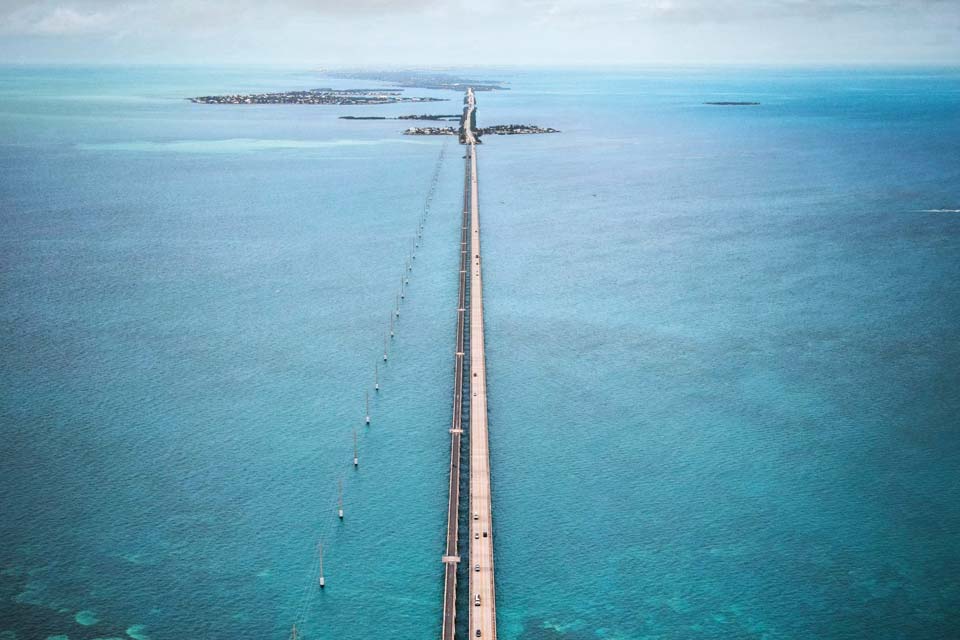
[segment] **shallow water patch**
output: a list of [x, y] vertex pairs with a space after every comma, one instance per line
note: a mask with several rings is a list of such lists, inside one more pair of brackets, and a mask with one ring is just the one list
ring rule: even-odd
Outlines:
[[95, 612], [91, 610], [81, 610], [75, 614], [75, 619], [78, 624], [85, 626], [91, 626], [96, 624], [100, 621]]

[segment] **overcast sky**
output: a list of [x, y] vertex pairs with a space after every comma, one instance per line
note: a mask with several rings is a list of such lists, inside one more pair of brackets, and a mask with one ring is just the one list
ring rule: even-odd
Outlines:
[[785, 63], [960, 63], [960, 0], [227, 0], [220, 2], [199, 0], [0, 0], [0, 62], [213, 63], [276, 63], [319, 66], [383, 65], [610, 65], [734, 63], [780, 64]]

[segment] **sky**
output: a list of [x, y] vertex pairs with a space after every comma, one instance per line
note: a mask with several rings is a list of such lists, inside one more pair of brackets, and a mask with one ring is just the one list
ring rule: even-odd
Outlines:
[[428, 65], [435, 66], [499, 65], [582, 66], [677, 64], [960, 64], [960, 0], [222, 0], [0, 0], [0, 63], [291, 64], [327, 67]]

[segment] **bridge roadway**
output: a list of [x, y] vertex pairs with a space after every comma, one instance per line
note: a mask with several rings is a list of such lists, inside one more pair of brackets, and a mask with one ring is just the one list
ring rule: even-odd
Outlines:
[[468, 88], [465, 96], [463, 113], [460, 126], [460, 142], [463, 144], [474, 145], [479, 143], [479, 139], [474, 129], [476, 105], [474, 92], [472, 88]]
[[481, 257], [476, 137], [473, 129], [475, 101], [472, 89], [468, 89], [468, 103], [471, 111], [467, 136], [467, 161], [470, 166], [470, 215], [471, 219], [470, 244], [470, 404], [469, 422], [470, 426], [470, 547], [469, 634], [471, 638], [478, 636], [486, 640], [496, 640], [493, 536], [488, 429]]
[[466, 145], [463, 220], [461, 228], [461, 253], [453, 418], [451, 429], [450, 477], [445, 568], [442, 640], [454, 640], [455, 635], [457, 566], [460, 561], [458, 546], [458, 533], [462, 399], [464, 363], [464, 331], [466, 291], [469, 285], [470, 350], [469, 419], [470, 462], [469, 495], [469, 600], [466, 604], [469, 611], [468, 636], [496, 640], [496, 625], [492, 515], [488, 432], [479, 213], [478, 182], [476, 145], [478, 141], [474, 128], [476, 101], [471, 87], [466, 93], [460, 140]]
[[464, 351], [467, 273], [470, 266], [468, 233], [470, 220], [470, 180], [469, 165], [466, 165], [461, 230], [458, 303], [455, 359], [454, 400], [450, 432], [451, 442], [449, 493], [447, 524], [446, 552], [443, 558], [445, 565], [442, 634], [442, 640], [453, 640], [455, 635], [456, 611], [457, 569], [459, 558], [458, 544], [460, 484], [461, 440], [462, 435]]

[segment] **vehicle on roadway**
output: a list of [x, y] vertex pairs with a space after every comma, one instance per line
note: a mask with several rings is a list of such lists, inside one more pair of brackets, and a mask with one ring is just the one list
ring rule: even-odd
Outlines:
[[478, 512], [474, 512], [473, 517], [474, 520], [478, 520], [479, 518], [479, 514]]
[[481, 637], [481, 629], [477, 628], [475, 636], [477, 637]]
[[475, 594], [474, 605], [475, 606], [480, 606], [481, 604], [481, 598], [480, 594]]
[[488, 533], [485, 529], [485, 531], [483, 531], [483, 537], [488, 537]]
[[475, 532], [475, 539], [479, 539], [479, 532]]
[[474, 572], [479, 572], [480, 570], [480, 566], [479, 564], [475, 564], [474, 570], [476, 571]]

